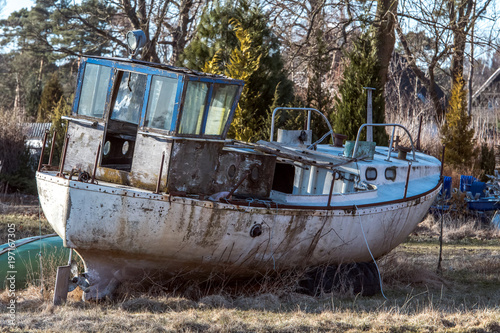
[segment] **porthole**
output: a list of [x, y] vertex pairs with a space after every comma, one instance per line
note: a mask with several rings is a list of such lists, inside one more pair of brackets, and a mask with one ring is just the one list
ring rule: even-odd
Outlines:
[[234, 177], [236, 173], [236, 168], [234, 164], [232, 165], [228, 168], [228, 177], [230, 178], [234, 178]]
[[394, 167], [390, 167], [385, 170], [385, 178], [388, 180], [392, 180], [393, 182], [396, 178], [396, 168]]
[[377, 169], [375, 168], [370, 167], [366, 169], [365, 176], [366, 180], [371, 181], [378, 179], [377, 178]]
[[108, 155], [110, 151], [111, 145], [110, 141], [107, 141], [104, 146], [103, 150], [103, 154], [106, 155]]
[[126, 141], [123, 143], [122, 150], [122, 154], [125, 155], [128, 153], [129, 149], [129, 143], [130, 142]]
[[259, 177], [259, 171], [258, 167], [253, 167], [253, 169], [252, 169], [250, 177], [251, 177], [251, 180], [255, 182], [258, 181]]

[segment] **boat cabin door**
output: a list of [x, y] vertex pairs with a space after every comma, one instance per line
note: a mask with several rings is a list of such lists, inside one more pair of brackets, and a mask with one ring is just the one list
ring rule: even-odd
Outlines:
[[128, 71], [119, 70], [116, 75], [110, 106], [108, 114], [107, 125], [102, 153], [101, 167], [105, 167], [130, 172], [132, 166], [132, 162], [139, 123], [143, 106], [147, 81], [147, 75]]

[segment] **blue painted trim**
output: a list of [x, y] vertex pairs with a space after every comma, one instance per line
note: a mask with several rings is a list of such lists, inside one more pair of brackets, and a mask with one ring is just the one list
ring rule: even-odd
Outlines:
[[216, 83], [237, 85], [242, 86], [244, 85], [244, 81], [240, 80], [230, 79], [226, 79], [211, 77], [203, 77], [186, 75], [186, 79], [190, 81], [206, 82], [211, 83]]
[[112, 97], [116, 78], [117, 77], [117, 73], [116, 69], [111, 68], [110, 75], [110, 77], [107, 90], [107, 95], [103, 114], [103, 118], [104, 118], [106, 122], [109, 118], [110, 113]]
[[182, 98], [184, 90], [185, 81], [183, 76], [179, 75], [178, 79], [177, 90], [175, 100], [175, 104], [172, 116], [170, 131], [175, 132], [178, 124], [180, 120], [180, 116], [179, 118], [180, 113], [181, 103], [183, 99]]
[[139, 122], [139, 126], [143, 127], [144, 126], [145, 118], [147, 110], [148, 103], [149, 99], [149, 95], [151, 86], [152, 79], [152, 75], [148, 75], [146, 85], [145, 93], [144, 93], [142, 110]]
[[200, 135], [204, 136], [208, 116], [208, 112], [210, 105], [211, 102], [214, 85], [215, 84], [211, 84], [209, 87], [209, 89], [205, 103], [206, 103], [202, 120], [202, 124], [200, 132]]
[[80, 61], [77, 79], [77, 85], [76, 89], [75, 96], [72, 107], [72, 115], [76, 115], [78, 110], [81, 93], [82, 86], [83, 82], [83, 78], [87, 60], [88, 59], [84, 58]]
[[159, 75], [173, 78], [177, 78], [181, 74], [175, 73], [169, 71], [156, 68], [153, 68], [137, 64], [131, 63], [123, 63], [115, 61], [102, 59], [89, 58], [87, 62], [102, 65], [115, 68], [120, 70], [127, 71], [135, 72], [148, 75], [150, 74], [155, 75]]

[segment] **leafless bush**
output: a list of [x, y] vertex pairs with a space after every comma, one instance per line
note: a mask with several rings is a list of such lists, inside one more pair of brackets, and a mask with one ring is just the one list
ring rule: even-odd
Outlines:
[[20, 157], [25, 151], [25, 139], [23, 131], [21, 118], [15, 113], [11, 113], [0, 110], [0, 128], [2, 129], [0, 132], [0, 173], [9, 174], [13, 172], [19, 168], [19, 164], [21, 160]]
[[418, 285], [425, 285], [431, 287], [439, 287], [446, 282], [434, 272], [428, 270], [406, 258], [392, 252], [391, 254], [384, 256], [379, 262], [381, 273], [383, 279], [384, 285], [391, 286]]
[[484, 215], [482, 219], [469, 214], [463, 214], [459, 215], [448, 212], [444, 212], [443, 215], [438, 215], [434, 216], [430, 214], [427, 217], [419, 226], [413, 234], [413, 237], [423, 237], [421, 236], [436, 238], [440, 236], [441, 218], [443, 223], [443, 240], [446, 242], [453, 242], [471, 239], [486, 240], [498, 238], [500, 237], [500, 230], [488, 223], [489, 215]]

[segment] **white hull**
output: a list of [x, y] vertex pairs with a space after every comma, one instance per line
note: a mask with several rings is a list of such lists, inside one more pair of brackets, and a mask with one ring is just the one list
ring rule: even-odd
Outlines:
[[[243, 276], [251, 273], [337, 263], [371, 261], [370, 250], [376, 258], [387, 253], [403, 241], [423, 218], [439, 191], [440, 185], [422, 194], [402, 200], [355, 207], [347, 202], [342, 202], [343, 207], [332, 207], [328, 209], [259, 207], [237, 206], [232, 204], [157, 194], [124, 186], [98, 185], [63, 179], [47, 173], [38, 173], [37, 178], [40, 201], [47, 218], [57, 233], [63, 238], [65, 246], [75, 249], [84, 258], [90, 283], [102, 288], [113, 278], [128, 279], [137, 274], [137, 270], [159, 270], [175, 274], [188, 271], [192, 274], [206, 274], [215, 270]], [[262, 234], [251, 238], [250, 231], [255, 224], [261, 224]]]

